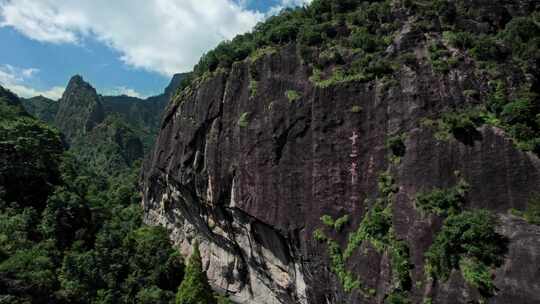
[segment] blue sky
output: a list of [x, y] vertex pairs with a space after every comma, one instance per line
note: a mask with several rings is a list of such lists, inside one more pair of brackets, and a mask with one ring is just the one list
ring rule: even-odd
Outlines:
[[71, 75], [80, 74], [103, 94], [124, 94], [143, 97], [161, 93], [174, 73], [188, 71], [203, 53], [213, 47], [222, 40], [232, 38], [237, 34], [250, 30], [255, 24], [283, 7], [306, 4], [309, 0], [118, 0], [113, 1], [107, 0], [0, 0], [0, 40], [3, 46], [0, 50], [0, 84], [25, 97], [43, 95], [55, 99], [59, 97]]

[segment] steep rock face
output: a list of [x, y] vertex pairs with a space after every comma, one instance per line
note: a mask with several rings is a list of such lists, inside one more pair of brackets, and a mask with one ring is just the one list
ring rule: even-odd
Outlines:
[[89, 132], [97, 125], [103, 121], [105, 114], [99, 97], [96, 91], [91, 85], [84, 81], [82, 77], [78, 75], [71, 78], [65, 91], [62, 97], [59, 101], [58, 111], [55, 118], [55, 125], [59, 128], [69, 141], [70, 141]]
[[[488, 303], [536, 303], [540, 301], [539, 268], [531, 265], [540, 265], [540, 228], [506, 213], [511, 208], [525, 209], [529, 199], [540, 190], [540, 161], [536, 155], [520, 151], [501, 129], [485, 125], [478, 129], [473, 141], [437, 139], [436, 131], [425, 124], [425, 118], [438, 117], [451, 109], [477, 105], [481, 99], [465, 96], [464, 91], [473, 89], [484, 97], [488, 85], [485, 75], [477, 75], [472, 60], [466, 59], [445, 75], [437, 74], [428, 63], [428, 47], [407, 24], [387, 52], [401, 52], [411, 48], [419, 63], [415, 68], [402, 64], [397, 72], [397, 84], [380, 80], [368, 82], [347, 82], [325, 87], [316, 85], [309, 79], [314, 71], [303, 63], [296, 46], [292, 44], [252, 62], [248, 59], [234, 64], [229, 71], [220, 70], [196, 83], [173, 100], [166, 111], [154, 151], [144, 164], [142, 183], [145, 222], [165, 226], [171, 230], [171, 238], [185, 255], [190, 254], [192, 240], [199, 239], [201, 251], [212, 286], [231, 295], [232, 299], [241, 303], [383, 303], [391, 290], [391, 268], [388, 253], [380, 253], [369, 245], [363, 245], [347, 265], [376, 296], [368, 297], [358, 292], [346, 293], [331, 269], [331, 258], [325, 245], [314, 240], [312, 232], [321, 227], [321, 215], [336, 217], [351, 214], [351, 222], [345, 226], [345, 232], [332, 235], [342, 247], [347, 243], [347, 234], [358, 225], [378, 193], [378, 175], [389, 168], [398, 187], [392, 215], [395, 234], [409, 245], [412, 265], [410, 299], [419, 304], [427, 297], [435, 303], [469, 303], [480, 300], [478, 291], [468, 286], [459, 272], [455, 270], [447, 281], [432, 284], [425, 279], [425, 255], [441, 225], [441, 219], [427, 216], [415, 208], [415, 195], [427, 189], [451, 187], [457, 183], [456, 170], [470, 185], [465, 208], [487, 208], [499, 217], [498, 231], [509, 239], [509, 249], [503, 265], [495, 271], [497, 293]], [[407, 135], [404, 141], [406, 152], [398, 164], [388, 161], [388, 137], [402, 133]], [[289, 91], [296, 91], [300, 98], [289, 98]]]

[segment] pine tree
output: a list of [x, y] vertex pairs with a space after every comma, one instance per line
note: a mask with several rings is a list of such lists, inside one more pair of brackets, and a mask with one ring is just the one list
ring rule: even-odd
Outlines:
[[189, 260], [186, 270], [184, 279], [179, 288], [176, 298], [176, 304], [216, 304], [213, 292], [209, 284], [206, 274], [202, 268], [202, 263], [198, 243], [195, 243], [194, 247], [194, 251]]

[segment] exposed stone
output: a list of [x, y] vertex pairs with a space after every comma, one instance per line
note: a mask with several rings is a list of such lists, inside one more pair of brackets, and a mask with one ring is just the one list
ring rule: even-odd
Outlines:
[[[331, 235], [342, 247], [346, 242], [348, 233], [360, 222], [370, 205], [369, 200], [377, 197], [377, 180], [380, 173], [388, 168], [386, 141], [389, 136], [405, 133], [406, 154], [393, 169], [399, 190], [394, 207], [393, 223], [397, 236], [408, 243], [411, 257], [413, 286], [410, 296], [413, 303], [421, 303], [425, 296], [433, 297], [434, 303], [467, 303], [478, 300], [478, 292], [465, 283], [459, 272], [454, 272], [448, 281], [436, 285], [426, 281], [424, 274], [424, 256], [442, 223], [441, 219], [424, 216], [413, 207], [418, 191], [454, 186], [457, 181], [455, 170], [470, 184], [466, 208], [488, 208], [501, 217], [500, 231], [510, 239], [510, 249], [505, 264], [495, 273], [498, 292], [489, 303], [540, 303], [540, 289], [533, 277], [540, 277], [538, 266], [539, 242], [536, 227], [505, 215], [510, 208], [525, 208], [527, 200], [540, 189], [540, 160], [533, 154], [520, 151], [501, 130], [487, 126], [478, 129], [481, 139], [467, 145], [453, 138], [446, 141], [436, 140], [433, 130], [421, 124], [425, 117], [435, 117], [454, 108], [474, 105], [479, 102], [463, 95], [465, 88], [474, 88], [479, 92], [486, 92], [486, 80], [475, 75], [472, 66], [464, 64], [444, 75], [435, 74], [426, 61], [425, 44], [406, 44], [407, 30], [397, 49], [412, 48], [420, 63], [414, 68], [403, 66], [397, 74], [397, 85], [388, 85], [379, 80], [366, 83], [351, 82], [320, 88], [309, 81], [311, 69], [300, 61], [295, 45], [289, 45], [252, 63], [248, 60], [234, 64], [230, 70], [216, 72], [176, 97], [166, 110], [154, 151], [144, 164], [142, 183], [146, 224], [166, 226], [171, 232], [171, 238], [185, 255], [190, 254], [192, 239], [199, 239], [203, 257], [212, 286], [240, 303], [382, 303], [391, 288], [388, 256], [363, 245], [354, 255], [349, 266], [367, 287], [376, 291], [376, 297], [368, 298], [358, 292], [346, 293], [331, 270], [326, 245], [313, 240], [313, 231], [321, 225], [321, 215], [337, 217], [350, 213], [352, 222], [340, 233]], [[257, 69], [257, 95], [250, 99], [250, 69]], [[289, 90], [298, 91], [301, 98], [292, 104], [284, 93]], [[361, 106], [362, 112], [350, 111], [353, 106]], [[244, 125], [238, 124], [240, 117], [246, 118]]]

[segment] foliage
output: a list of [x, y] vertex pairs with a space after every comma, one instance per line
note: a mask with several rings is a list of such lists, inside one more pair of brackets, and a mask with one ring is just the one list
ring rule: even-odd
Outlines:
[[49, 290], [54, 290], [56, 282], [55, 277], [54, 250], [51, 250], [51, 243], [42, 243], [34, 245], [30, 248], [23, 248], [16, 251], [8, 258], [0, 263], [0, 277], [14, 282], [14, 285], [20, 285], [19, 288], [27, 289], [31, 294], [46, 295]]
[[473, 47], [475, 42], [475, 40], [472, 34], [468, 32], [451, 32], [447, 31], [443, 33], [443, 38], [452, 46], [461, 49], [468, 49]]
[[301, 96], [297, 91], [293, 90], [287, 90], [285, 94], [287, 98], [291, 103], [296, 101], [300, 99], [301, 97]]
[[0, 89], [0, 154], [1, 160], [0, 179], [4, 182], [0, 186], [0, 198], [10, 203], [16, 202], [23, 207], [35, 207], [41, 210], [44, 206], [45, 200], [59, 180], [59, 167], [64, 149], [59, 132], [32, 118], [23, 110], [17, 97], [10, 92]]
[[413, 303], [408, 298], [401, 293], [395, 292], [391, 294], [386, 298], [384, 303], [387, 304], [408, 304]]
[[320, 229], [316, 229], [313, 233], [313, 238], [318, 241], [321, 242], [323, 242], [327, 240], [327, 238], [323, 231]]
[[249, 123], [248, 118], [249, 120], [249, 113], [247, 112], [243, 112], [238, 121], [238, 125], [242, 128], [244, 128], [248, 127]]
[[231, 300], [224, 296], [220, 295], [216, 295], [215, 298], [217, 302], [217, 304], [234, 304]]
[[186, 270], [186, 275], [179, 288], [176, 298], [176, 304], [204, 304], [217, 303], [212, 292], [205, 273], [202, 268], [202, 263], [198, 244], [195, 244], [193, 253], [190, 258]]
[[322, 220], [323, 224], [330, 228], [333, 228], [335, 231], [340, 232], [344, 225], [348, 223], [350, 218], [348, 214], [345, 215], [335, 220], [330, 216], [328, 215], [323, 215], [321, 218], [321, 222]]
[[355, 105], [351, 107], [350, 112], [353, 113], [358, 113], [362, 112], [362, 107], [358, 106], [359, 105]]
[[[378, 199], [368, 212], [356, 230], [349, 234], [347, 246], [343, 252], [337, 242], [326, 236], [321, 229], [314, 230], [313, 236], [317, 241], [326, 242], [331, 262], [332, 272], [337, 276], [345, 291], [350, 292], [357, 289], [367, 297], [375, 296], [376, 291], [363, 287], [359, 279], [350, 271], [346, 270], [346, 261], [351, 258], [354, 252], [364, 241], [368, 241], [380, 252], [387, 251], [390, 257], [394, 283], [393, 298], [398, 299], [406, 299], [407, 292], [412, 286], [410, 274], [411, 266], [408, 247], [406, 242], [397, 238], [392, 227], [392, 207], [394, 196], [398, 189], [390, 172], [383, 172], [379, 178], [379, 191], [382, 197]], [[348, 222], [350, 216], [346, 215], [336, 220], [326, 215], [320, 218], [327, 227], [334, 228], [334, 232], [340, 232], [342, 223]]]
[[350, 218], [348, 214], [345, 215], [337, 219], [334, 224], [334, 229], [339, 232], [343, 227], [345, 225], [349, 222]]
[[467, 283], [476, 288], [479, 289], [482, 294], [489, 294], [495, 291], [495, 286], [492, 278], [491, 271], [484, 263], [478, 261], [473, 258], [462, 258], [459, 263], [459, 267], [464, 278]]
[[331, 260], [331, 267], [333, 272], [338, 278], [343, 287], [346, 292], [350, 292], [356, 289], [360, 289], [360, 281], [355, 278], [354, 274], [346, 269], [345, 264], [345, 259], [338, 244], [334, 241], [329, 239], [327, 241], [328, 250]]
[[529, 223], [537, 225], [540, 225], [540, 195], [536, 195], [531, 198], [528, 203], [527, 209], [524, 213], [524, 217]]
[[[390, 34], [396, 29], [390, 17], [391, 7], [389, 1], [360, 2], [352, 1], [321, 0], [313, 2], [305, 8], [287, 9], [263, 22], [256, 25], [252, 32], [237, 36], [231, 40], [223, 42], [214, 49], [203, 55], [193, 70], [193, 78], [185, 81], [191, 81], [219, 68], [230, 68], [233, 62], [241, 61], [249, 57], [252, 62], [266, 54], [265, 50], [275, 51], [277, 47], [291, 43], [296, 43], [301, 51], [307, 51], [312, 47], [318, 48], [322, 46], [320, 54], [324, 57], [333, 47], [337, 45], [367, 53], [381, 53], [389, 44], [391, 40]], [[331, 52], [332, 57], [338, 53]], [[365, 79], [374, 78], [368, 75]], [[334, 59], [328, 62], [336, 62]]]
[[449, 136], [452, 135], [458, 140], [465, 144], [471, 145], [482, 136], [480, 134], [477, 130], [477, 127], [481, 126], [486, 120], [485, 116], [478, 108], [471, 108], [453, 112], [448, 112], [443, 114], [441, 119], [437, 121], [437, 132], [434, 136], [440, 140], [448, 140]]
[[357, 230], [349, 235], [348, 245], [344, 252], [344, 258], [350, 258], [355, 250], [357, 249], [364, 240], [369, 240], [377, 249], [382, 250], [383, 244], [388, 242], [388, 235], [392, 223], [391, 218], [390, 210], [386, 208], [378, 201], [374, 206], [371, 207], [368, 213], [364, 218]]
[[430, 60], [433, 67], [434, 71], [444, 74], [448, 73], [452, 66], [450, 58], [451, 58], [451, 53], [440, 43], [434, 42], [430, 44], [429, 49]]
[[367, 28], [360, 27], [355, 29], [354, 30], [350, 37], [350, 43], [353, 48], [358, 48], [368, 53], [372, 53], [378, 50], [381, 50], [383, 43], [379, 41], [377, 36], [373, 35], [369, 32]]
[[[183, 274], [182, 260], [169, 243], [167, 232], [162, 228], [147, 227], [142, 224], [137, 187], [139, 163], [134, 163], [132, 169], [110, 175], [82, 163], [70, 153], [64, 153], [58, 131], [46, 126], [29, 116], [17, 107], [17, 99], [7, 93], [0, 97], [0, 114], [4, 115], [0, 121], [1, 145], [11, 147], [4, 156], [14, 160], [3, 174], [10, 174], [10, 182], [22, 191], [32, 193], [31, 200], [26, 196], [16, 195], [6, 196], [8, 204], [0, 197], [0, 275], [2, 282], [0, 298], [29, 303], [55, 303], [59, 302], [78, 303], [157, 303], [156, 299], [167, 303], [174, 298], [174, 292], [182, 280]], [[8, 104], [4, 96], [10, 97]]]
[[249, 86], [250, 98], [254, 98], [257, 94], [258, 86], [258, 81], [256, 81], [252, 79], [251, 81], [250, 79]]
[[417, 208], [428, 213], [434, 213], [440, 216], [445, 216], [458, 214], [462, 210], [465, 200], [465, 196], [469, 188], [468, 184], [464, 179], [460, 179], [457, 185], [448, 189], [441, 189], [437, 188], [427, 192], [423, 192], [417, 195], [415, 203]]
[[333, 228], [334, 226], [335, 221], [334, 220], [331, 216], [327, 215], [323, 215], [321, 218], [321, 220], [326, 226], [331, 227]]
[[471, 53], [477, 60], [482, 61], [492, 61], [490, 60], [496, 61], [503, 60], [504, 56], [503, 52], [500, 47], [497, 43], [497, 41], [494, 37], [486, 35], [480, 35], [475, 38], [475, 42], [471, 49]]
[[406, 137], [402, 134], [403, 135], [398, 135], [391, 137], [387, 140], [386, 146], [391, 152], [393, 156], [398, 157], [402, 157], [405, 155], [406, 151], [406, 147], [404, 143], [404, 137]]
[[539, 59], [538, 51], [540, 47], [540, 25], [530, 17], [516, 17], [506, 24], [505, 30], [500, 33], [500, 36], [506, 45], [510, 47], [514, 56], [521, 59]]
[[537, 194], [532, 196], [529, 200], [527, 204], [527, 207], [525, 211], [521, 211], [516, 209], [512, 209], [510, 210], [513, 215], [523, 217], [528, 223], [536, 225], [540, 225], [540, 195]]
[[[432, 245], [426, 253], [426, 271], [429, 276], [445, 280], [448, 278], [452, 269], [460, 269], [460, 264], [467, 273], [465, 278], [474, 284], [481, 286], [480, 291], [487, 296], [493, 292], [492, 286], [487, 282], [483, 282], [485, 275], [477, 272], [491, 267], [497, 267], [503, 262], [503, 258], [507, 248], [507, 240], [496, 232], [495, 229], [497, 222], [494, 216], [485, 210], [473, 210], [454, 215], [450, 215], [445, 221], [441, 230]], [[463, 261], [465, 258], [474, 260], [475, 264], [471, 264], [471, 261]]]

